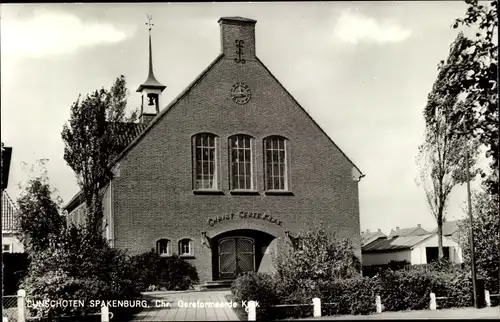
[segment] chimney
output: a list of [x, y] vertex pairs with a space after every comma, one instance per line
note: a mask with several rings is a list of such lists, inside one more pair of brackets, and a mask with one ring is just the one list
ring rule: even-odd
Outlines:
[[237, 63], [243, 64], [250, 60], [255, 60], [255, 28], [256, 20], [240, 17], [221, 17], [219, 21], [221, 33], [221, 48], [225, 58], [233, 60]]
[[396, 232], [399, 232], [400, 231], [400, 227], [396, 227]]
[[370, 230], [368, 229], [367, 228], [366, 233], [370, 233]]
[[381, 233], [381, 229], [379, 227], [378, 232]]
[[421, 224], [419, 224], [418, 223], [417, 228], [421, 228]]

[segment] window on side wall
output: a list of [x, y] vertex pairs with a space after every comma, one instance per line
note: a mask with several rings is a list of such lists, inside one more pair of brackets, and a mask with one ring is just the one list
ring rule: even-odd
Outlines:
[[179, 255], [182, 256], [194, 256], [193, 247], [193, 243], [191, 239], [186, 238], [179, 241]]
[[171, 241], [167, 239], [161, 239], [157, 241], [156, 246], [156, 251], [158, 255], [163, 257], [170, 256], [171, 256]]
[[9, 244], [3, 244], [2, 247], [2, 252], [10, 253], [11, 251], [11, 245]]
[[219, 190], [218, 174], [219, 168], [219, 158], [218, 143], [219, 139], [216, 135], [208, 133], [202, 133], [193, 136], [192, 140], [193, 168], [193, 189], [201, 191], [206, 190], [210, 190], [214, 191]]
[[264, 153], [265, 165], [265, 183], [266, 191], [290, 191], [290, 172], [289, 165], [290, 143], [286, 138], [278, 136], [272, 136], [264, 139], [264, 147], [265, 155]]

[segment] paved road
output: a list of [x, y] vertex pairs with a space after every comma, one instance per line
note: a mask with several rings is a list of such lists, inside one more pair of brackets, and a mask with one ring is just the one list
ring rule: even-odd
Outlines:
[[390, 319], [476, 319], [487, 319], [500, 320], [500, 307], [496, 307], [484, 308], [482, 309], [468, 308], [446, 309], [433, 311], [427, 310], [399, 312], [384, 312], [380, 314], [348, 316], [322, 317], [305, 319], [303, 320], [367, 320]]
[[146, 295], [150, 300], [150, 306], [134, 316], [133, 321], [234, 321], [239, 320], [233, 309], [229, 306], [230, 302], [226, 299], [226, 295], [230, 294], [230, 291], [220, 291], [200, 292], [195, 291], [191, 292], [159, 293]]

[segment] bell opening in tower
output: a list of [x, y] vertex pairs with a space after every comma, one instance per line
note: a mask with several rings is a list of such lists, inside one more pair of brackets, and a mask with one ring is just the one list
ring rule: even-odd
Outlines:
[[148, 106], [157, 106], [158, 98], [158, 94], [153, 93], [149, 93], [147, 96], [147, 100]]

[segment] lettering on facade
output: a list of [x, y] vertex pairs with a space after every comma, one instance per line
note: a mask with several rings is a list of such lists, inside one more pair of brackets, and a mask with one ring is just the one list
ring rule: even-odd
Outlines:
[[228, 213], [208, 218], [207, 222], [209, 226], [213, 226], [218, 223], [225, 221], [245, 219], [250, 218], [264, 220], [280, 226], [282, 225], [282, 221], [275, 218], [270, 215], [265, 213], [255, 212], [242, 212], [236, 213]]

